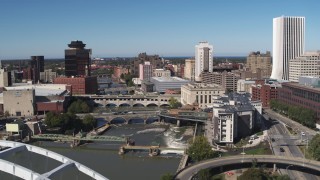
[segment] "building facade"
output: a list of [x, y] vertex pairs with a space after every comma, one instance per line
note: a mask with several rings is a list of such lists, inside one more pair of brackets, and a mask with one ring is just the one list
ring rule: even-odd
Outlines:
[[271, 79], [282, 80], [289, 80], [289, 62], [290, 60], [300, 56], [304, 53], [305, 45], [305, 17], [287, 17], [281, 16], [283, 17], [278, 17], [273, 19], [273, 63], [272, 70]]
[[237, 83], [240, 78], [240, 75], [236, 74], [236, 73], [224, 71], [225, 72], [219, 73], [221, 72], [203, 72], [201, 75], [202, 83], [213, 84], [217, 84], [222, 86], [225, 90], [236, 92], [237, 90]]
[[93, 76], [91, 77], [58, 77], [54, 79], [53, 83], [56, 84], [65, 84], [71, 86], [71, 88], [70, 90], [72, 95], [87, 94], [96, 94], [98, 90], [98, 88], [97, 77]]
[[256, 81], [250, 80], [239, 79], [237, 83], [237, 90], [238, 94], [240, 92], [246, 92], [252, 94], [252, 88], [251, 88], [253, 84], [254, 86], [255, 82]]
[[171, 73], [170, 70], [158, 69], [154, 69], [153, 72], [153, 77], [171, 77]]
[[270, 77], [271, 75], [271, 55], [270, 51], [268, 51], [264, 54], [259, 51], [255, 52], [251, 52], [247, 57], [246, 66], [252, 73], [256, 73], [259, 68], [263, 74], [261, 75], [264, 77]]
[[9, 86], [13, 85], [12, 84], [11, 77], [11, 72], [8, 72], [8, 71], [4, 69], [0, 69], [0, 88], [6, 87]]
[[[305, 86], [305, 85], [293, 82], [288, 82], [286, 83], [282, 83], [282, 88], [278, 90], [278, 100], [281, 102], [291, 105], [299, 106], [304, 108], [313, 110], [316, 114], [317, 121], [319, 124], [320, 118], [320, 87], [309, 86]], [[319, 81], [318, 84], [320, 83]]]
[[153, 75], [153, 68], [151, 64], [149, 63], [151, 62], [146, 62], [148, 61], [144, 62], [144, 64], [140, 64], [139, 67], [139, 76], [140, 80], [149, 81], [150, 81], [150, 79]]
[[320, 51], [316, 52], [307, 52], [300, 56], [293, 59], [289, 61], [289, 81], [295, 82], [299, 82], [299, 77], [303, 76], [307, 76], [320, 77]]
[[186, 59], [185, 62], [184, 74], [184, 78], [189, 80], [194, 81], [195, 79], [195, 60], [193, 59]]
[[65, 74], [67, 77], [76, 76], [90, 76], [91, 74], [91, 58], [92, 50], [90, 49], [85, 49], [86, 44], [85, 43], [84, 45], [82, 41], [72, 41], [70, 42], [72, 43], [68, 44], [69, 48], [65, 50]]
[[224, 95], [225, 91], [222, 87], [222, 86], [215, 84], [195, 83], [189, 83], [187, 84], [182, 86], [181, 89], [181, 101], [182, 105], [189, 105], [198, 104], [200, 109], [201, 108], [206, 108], [213, 107], [213, 96], [218, 96]]
[[52, 69], [47, 69], [45, 70], [43, 71], [45, 72], [40, 72], [40, 81], [47, 83], [52, 83], [54, 78], [58, 77], [57, 76], [57, 73], [52, 71]]
[[276, 82], [272, 84], [262, 81], [260, 82], [256, 81], [256, 83], [251, 87], [252, 89], [252, 100], [257, 101], [261, 101], [263, 107], [270, 107], [270, 101], [273, 99], [277, 99], [278, 95], [278, 91], [280, 87], [281, 89], [281, 84]]
[[32, 79], [31, 77], [31, 79], [34, 83], [38, 83], [40, 79], [40, 73], [43, 72], [44, 72], [44, 56], [31, 56], [30, 66], [31, 68], [32, 73], [31, 74]]
[[250, 94], [246, 93], [231, 93], [225, 96], [215, 97], [213, 104], [213, 117], [211, 122], [212, 124], [212, 129], [208, 129], [208, 133], [212, 133], [214, 143], [227, 144], [233, 144], [235, 139], [239, 139], [248, 136], [252, 134], [255, 127], [258, 126], [261, 118], [262, 110], [262, 106], [260, 102], [252, 101], [250, 99]]
[[19, 89], [17, 90], [13, 89], [11, 90], [7, 90], [3, 91], [3, 107], [4, 111], [2, 112], [9, 112], [10, 116], [33, 116], [36, 109], [35, 102], [35, 90], [33, 89]]
[[200, 81], [200, 74], [203, 72], [213, 72], [213, 47], [211, 44], [210, 46], [208, 42], [199, 42], [199, 44], [195, 46], [195, 79], [196, 81]]
[[169, 89], [181, 88], [181, 86], [186, 84], [190, 82], [189, 81], [178, 77], [153, 77], [149, 80], [153, 83], [154, 83], [154, 90], [160, 93], [165, 93], [166, 90]]

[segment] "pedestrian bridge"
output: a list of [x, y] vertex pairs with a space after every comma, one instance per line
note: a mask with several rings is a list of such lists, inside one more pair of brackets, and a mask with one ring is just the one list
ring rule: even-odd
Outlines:
[[114, 95], [85, 95], [85, 96], [90, 98], [91, 99], [97, 104], [101, 106], [112, 107], [114, 106], [119, 107], [129, 106], [132, 107], [162, 107], [169, 106], [169, 99], [172, 97], [176, 99], [177, 99], [179, 103], [181, 98], [180, 95], [150, 95], [146, 96], [142, 95], [118, 95], [120, 96]]
[[272, 155], [238, 155], [236, 156], [231, 156], [213, 159], [202, 161], [186, 168], [181, 170], [176, 174], [175, 179], [186, 180], [191, 179], [195, 175], [202, 169], [212, 168], [213, 169], [218, 169], [216, 174], [223, 172], [223, 168], [230, 168], [227, 170], [236, 169], [246, 168], [252, 166], [252, 162], [255, 161], [259, 164], [272, 165], [272, 166], [281, 167], [287, 169], [290, 165], [290, 169], [294, 169], [298, 171], [314, 174], [318, 176], [320, 175], [320, 162], [318, 161], [311, 160], [295, 157], [276, 156]]
[[42, 174], [40, 174], [24, 167], [14, 163], [1, 159], [0, 160], [0, 171], [2, 171], [23, 179], [32, 180], [48, 180], [57, 174], [69, 168], [75, 167], [81, 172], [89, 176], [94, 179], [101, 180], [108, 180], [107, 178], [91, 169], [73, 160], [59, 154], [39, 147], [17, 142], [0, 140], [0, 147], [11, 147], [0, 152], [0, 158], [18, 152], [23, 151], [27, 151], [35, 153], [55, 160], [62, 163], [61, 165], [52, 170]]

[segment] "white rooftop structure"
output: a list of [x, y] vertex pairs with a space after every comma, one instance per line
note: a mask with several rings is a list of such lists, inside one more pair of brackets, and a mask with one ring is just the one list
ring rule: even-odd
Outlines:
[[154, 83], [155, 87], [154, 85], [156, 91], [161, 93], [166, 91], [166, 89], [182, 88], [181, 87], [181, 86], [186, 84], [190, 82], [189, 81], [178, 77], [153, 77], [149, 80]]
[[66, 92], [67, 89], [65, 84], [33, 84], [21, 83], [17, 83], [10, 87], [6, 87], [6, 90], [20, 90], [31, 89], [35, 89], [35, 96], [48, 96], [57, 95], [61, 95]]

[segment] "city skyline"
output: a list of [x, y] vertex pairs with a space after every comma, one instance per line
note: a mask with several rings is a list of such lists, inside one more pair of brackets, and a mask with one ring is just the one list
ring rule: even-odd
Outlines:
[[258, 2], [250, 0], [243, 2], [231, 1], [208, 1], [200, 3], [195, 1], [170, 1], [152, 2], [140, 0], [136, 1], [107, 2], [98, 0], [91, 3], [84, 1], [71, 1], [63, 2], [63, 7], [60, 1], [46, 1], [32, 0], [28, 2], [14, 0], [10, 1], [3, 1], [0, 10], [0, 15], [5, 18], [0, 19], [1, 30], [0, 59], [7, 59], [28, 58], [33, 55], [43, 55], [47, 58], [63, 58], [68, 43], [73, 40], [80, 40], [87, 44], [92, 50], [92, 57], [131, 57], [136, 56], [141, 52], [163, 56], [194, 56], [194, 45], [201, 41], [208, 41], [214, 48], [214, 56], [246, 56], [252, 51], [272, 51], [272, 19], [281, 15], [290, 16], [304, 16], [306, 20], [306, 32], [305, 51], [314, 51], [320, 49], [317, 43], [320, 39], [320, 25], [317, 15], [317, 8], [320, 2], [313, 0], [307, 3], [296, 0], [292, 1], [285, 0], [281, 1], [272, 0], [267, 2]]

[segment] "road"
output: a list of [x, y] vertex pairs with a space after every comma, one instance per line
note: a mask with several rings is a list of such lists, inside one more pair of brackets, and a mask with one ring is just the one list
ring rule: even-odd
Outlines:
[[[241, 156], [237, 155], [238, 156], [230, 156], [226, 157], [218, 158], [202, 161], [198, 163], [188, 167], [178, 173], [175, 178], [177, 179], [184, 180], [192, 179], [193, 176], [202, 169], [213, 168], [218, 168], [229, 165], [241, 164], [245, 163], [247, 164], [251, 164], [253, 159], [257, 159], [257, 162], [264, 163], [272, 164], [276, 163], [283, 164], [292, 164], [295, 166], [302, 167], [300, 166], [311, 168], [315, 170], [320, 172], [319, 169], [319, 164], [320, 162], [316, 161], [311, 161], [309, 160], [304, 162], [304, 159], [300, 158], [292, 157], [277, 156], [269, 155], [245, 155]], [[301, 179], [298, 176], [299, 180]], [[309, 179], [312, 180], [314, 179]]]
[[[271, 119], [277, 121], [270, 122], [271, 126], [268, 131], [268, 135], [270, 138], [271, 146], [275, 155], [279, 156], [296, 157], [304, 158], [304, 154], [300, 150], [296, 144], [303, 139], [312, 138], [316, 132], [295, 122], [276, 113], [270, 110], [264, 110]], [[279, 170], [283, 174], [288, 174], [291, 179], [303, 179], [308, 180], [319, 179], [319, 177], [305, 173], [294, 171], [290, 171], [290, 166], [288, 166], [289, 171], [283, 170]], [[307, 134], [304, 136], [300, 135], [296, 136], [291, 135], [289, 131], [287, 130], [286, 125], [288, 125], [293, 128], [299, 129], [298, 133], [304, 132]], [[280, 148], [284, 148], [284, 152], [280, 152]]]

